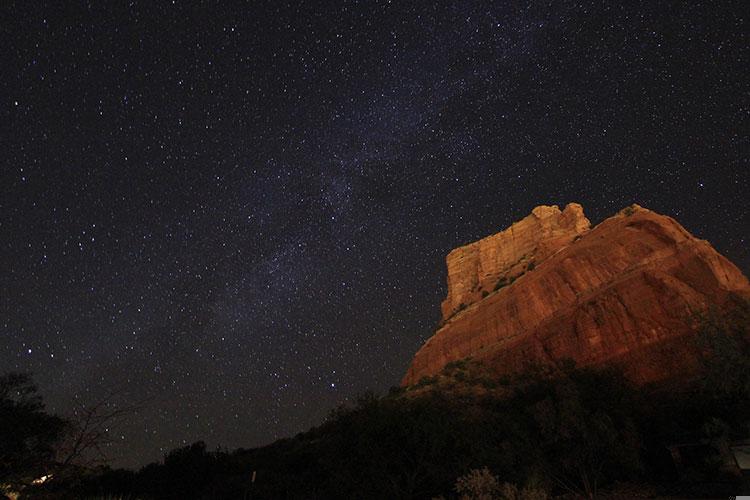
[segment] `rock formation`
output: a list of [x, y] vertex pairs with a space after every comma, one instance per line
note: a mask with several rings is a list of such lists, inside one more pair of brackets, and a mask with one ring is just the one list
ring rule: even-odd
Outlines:
[[442, 304], [442, 320], [437, 331], [416, 354], [401, 384], [410, 385], [424, 377], [437, 374], [447, 363], [469, 357], [483, 362], [499, 374], [511, 374], [530, 364], [555, 364], [568, 357], [581, 366], [619, 365], [636, 384], [672, 380], [697, 369], [697, 346], [687, 338], [695, 334], [694, 314], [710, 306], [723, 307], [736, 296], [750, 298], [750, 283], [736, 267], [713, 249], [708, 242], [695, 238], [674, 220], [633, 204], [592, 229], [579, 204], [569, 204], [562, 212], [555, 206], [539, 206], [527, 217], [499, 233], [452, 251], [447, 257], [448, 293]]
[[533, 209], [532, 214], [501, 232], [454, 250], [447, 255], [448, 287], [448, 295], [441, 307], [444, 321], [461, 309], [489, 294], [495, 287], [501, 278], [520, 274], [529, 266], [534, 265], [570, 243], [577, 237], [590, 229], [590, 223], [583, 213], [582, 207], [577, 204], [569, 204], [562, 213], [557, 206], [539, 206]]

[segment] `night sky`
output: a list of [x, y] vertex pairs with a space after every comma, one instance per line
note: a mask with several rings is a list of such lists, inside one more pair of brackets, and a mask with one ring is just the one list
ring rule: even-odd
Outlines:
[[594, 224], [633, 202], [674, 217], [748, 272], [750, 219], [750, 23], [747, 2], [411, 2], [146, 2], [1, 2], [0, 28], [0, 371], [32, 371], [49, 409], [66, 415], [77, 401], [87, 404], [115, 391], [114, 404], [140, 407], [112, 432], [114, 465], [138, 466], [160, 458], [170, 449], [200, 440], [231, 449], [265, 444], [320, 423], [331, 409], [369, 388], [381, 393], [399, 382], [412, 356], [433, 331], [446, 290], [444, 258], [451, 249], [505, 228], [537, 205], [580, 202]]

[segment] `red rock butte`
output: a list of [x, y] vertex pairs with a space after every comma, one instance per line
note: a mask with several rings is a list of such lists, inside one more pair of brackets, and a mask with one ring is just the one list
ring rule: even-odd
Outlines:
[[632, 205], [592, 228], [580, 205], [571, 203], [562, 211], [556, 206], [538, 206], [530, 215], [501, 232], [456, 249], [447, 256], [448, 294], [441, 307], [443, 317], [436, 333], [418, 350], [401, 384], [410, 386], [426, 376], [436, 375], [449, 362], [471, 357], [502, 375], [512, 374], [534, 364], [554, 365], [564, 359], [572, 359], [580, 366], [620, 366], [631, 380], [639, 384], [677, 380], [698, 370], [698, 348], [691, 340], [696, 331], [695, 314], [710, 307], [727, 308], [737, 297], [750, 298], [750, 284], [740, 270], [705, 241], [695, 238], [672, 218]]

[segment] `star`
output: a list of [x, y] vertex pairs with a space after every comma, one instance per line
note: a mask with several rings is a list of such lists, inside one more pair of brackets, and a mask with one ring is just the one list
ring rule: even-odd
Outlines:
[[5, 168], [0, 169], [0, 291], [0, 367], [33, 373], [47, 404], [63, 415], [118, 386], [123, 404], [150, 401], [115, 435], [114, 466], [142, 467], [178, 444], [204, 440], [208, 447], [251, 448], [320, 424], [331, 409], [370, 389], [382, 394], [400, 381], [414, 353], [434, 332], [446, 290], [445, 256], [454, 248], [502, 230], [541, 204], [581, 203], [594, 224], [633, 202], [673, 217], [747, 272], [750, 268], [744, 228], [750, 227], [750, 179], [741, 117], [747, 114], [748, 50], [741, 3], [692, 2], [677, 6], [598, 3], [509, 4], [468, 1], [460, 5], [339, 1], [303, 4], [281, 0], [269, 5], [211, 7], [181, 3], [131, 2], [126, 9], [37, 2], [16, 3], [3, 35], [10, 45], [0, 82], [9, 116], [2, 120]]

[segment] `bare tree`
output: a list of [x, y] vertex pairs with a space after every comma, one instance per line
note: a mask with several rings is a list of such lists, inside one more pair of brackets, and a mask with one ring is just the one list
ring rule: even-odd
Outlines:
[[66, 468], [71, 466], [88, 468], [105, 465], [110, 461], [106, 450], [112, 443], [111, 432], [125, 417], [137, 411], [140, 406], [117, 403], [119, 392], [110, 392], [92, 404], [77, 402], [77, 406], [70, 417], [67, 435], [58, 448], [57, 459], [59, 466]]

